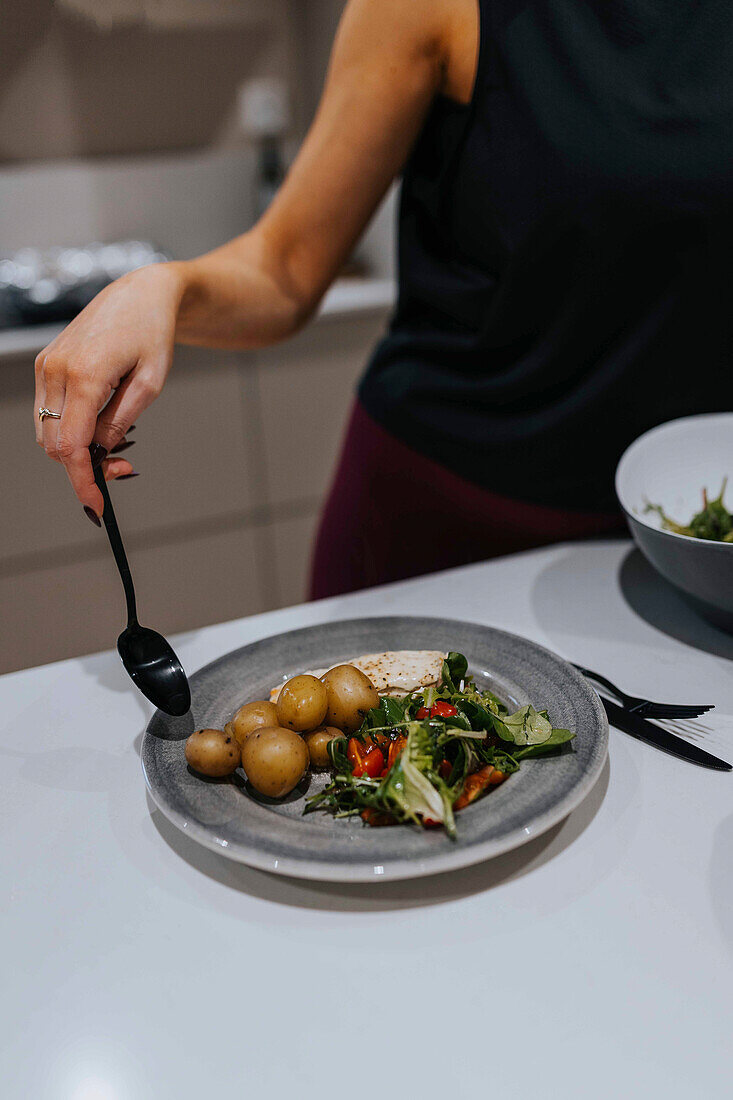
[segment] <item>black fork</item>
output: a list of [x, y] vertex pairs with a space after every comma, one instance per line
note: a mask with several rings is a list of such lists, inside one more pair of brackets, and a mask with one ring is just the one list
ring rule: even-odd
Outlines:
[[647, 718], [665, 719], [682, 718], [692, 719], [698, 717], [712, 709], [714, 705], [703, 705], [697, 706], [660, 703], [625, 693], [605, 677], [593, 671], [575, 664], [574, 667], [587, 678], [594, 681], [603, 687], [621, 702], [622, 706], [628, 711]]

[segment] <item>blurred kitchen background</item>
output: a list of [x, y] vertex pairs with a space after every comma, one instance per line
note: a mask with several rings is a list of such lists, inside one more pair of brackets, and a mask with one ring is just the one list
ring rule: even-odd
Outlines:
[[[342, 0], [2, 0], [0, 44], [0, 432], [4, 468], [0, 486], [0, 673], [113, 646], [125, 620], [121, 587], [105, 534], [93, 528], [76, 502], [62, 468], [52, 464], [34, 442], [33, 423], [33, 358], [104, 279], [157, 254], [183, 259], [207, 250], [247, 229], [273, 189], [282, 164], [291, 160], [315, 109]], [[179, 348], [166, 390], [139, 422], [130, 459], [142, 476], [111, 489], [135, 575], [142, 621], [168, 634], [301, 601], [305, 594], [311, 541], [358, 376], [388, 317], [393, 295], [391, 195], [308, 329], [289, 343], [263, 351], [235, 353]]]

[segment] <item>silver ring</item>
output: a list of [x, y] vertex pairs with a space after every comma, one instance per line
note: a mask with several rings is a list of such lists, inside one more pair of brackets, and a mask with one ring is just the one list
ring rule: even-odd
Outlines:
[[56, 419], [61, 419], [61, 413], [54, 412], [44, 407], [39, 407], [38, 412], [39, 421], [43, 422], [46, 417]]

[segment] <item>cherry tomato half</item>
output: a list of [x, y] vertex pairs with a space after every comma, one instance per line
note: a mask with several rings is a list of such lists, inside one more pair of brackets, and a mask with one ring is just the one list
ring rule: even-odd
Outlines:
[[430, 711], [431, 717], [447, 718], [456, 716], [458, 712], [456, 707], [442, 700], [438, 700], [433, 706]]
[[371, 778], [379, 778], [382, 772], [385, 768], [385, 762], [383, 754], [379, 749], [374, 748], [368, 752], [360, 770], [354, 769], [354, 775], [359, 776], [368, 776]]
[[444, 701], [439, 700], [431, 708], [421, 707], [417, 712], [415, 717], [419, 720], [423, 720], [430, 717], [443, 718], [447, 718], [457, 716], [458, 712], [456, 707]]
[[359, 777], [368, 776], [372, 778], [378, 778], [385, 767], [385, 760], [382, 752], [372, 744], [364, 745], [355, 738], [350, 738], [347, 750], [347, 757], [352, 765], [352, 772], [354, 776]]

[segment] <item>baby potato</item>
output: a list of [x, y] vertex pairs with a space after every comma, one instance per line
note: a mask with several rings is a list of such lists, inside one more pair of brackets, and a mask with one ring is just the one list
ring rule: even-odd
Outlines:
[[324, 725], [304, 734], [303, 739], [308, 749], [311, 765], [315, 767], [326, 767], [330, 765], [330, 758], [328, 752], [328, 745], [331, 740], [342, 735], [342, 731], [334, 727]]
[[361, 725], [367, 712], [379, 705], [379, 697], [376, 689], [367, 676], [353, 665], [342, 664], [326, 672], [321, 678], [327, 693], [327, 707], [324, 724], [337, 727], [346, 734], [354, 733]]
[[249, 781], [258, 792], [273, 798], [283, 798], [298, 784], [308, 769], [309, 759], [308, 750], [303, 739], [292, 730], [281, 727], [265, 727], [256, 730], [247, 738], [242, 748], [242, 765]]
[[223, 777], [229, 775], [240, 765], [241, 757], [239, 744], [232, 736], [220, 730], [212, 729], [201, 729], [191, 734], [186, 741], [185, 750], [185, 758], [190, 767], [201, 774], [211, 777]]
[[254, 701], [241, 706], [227, 725], [231, 730], [241, 747], [249, 735], [257, 728], [274, 726], [278, 725], [277, 710], [275, 704], [268, 701]]
[[327, 695], [325, 685], [315, 677], [305, 674], [296, 676], [287, 681], [281, 690], [277, 702], [277, 725], [300, 732], [311, 731], [323, 723], [327, 706]]

